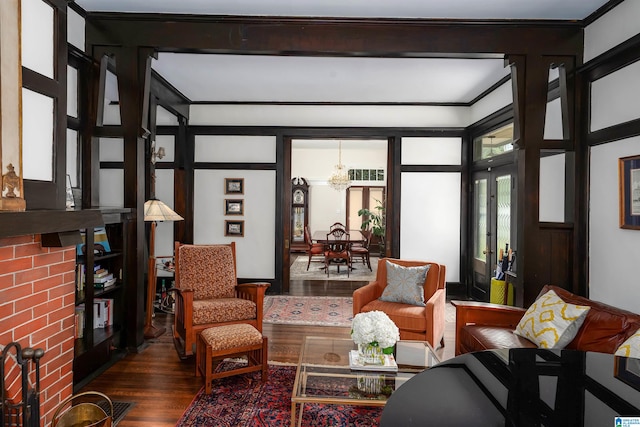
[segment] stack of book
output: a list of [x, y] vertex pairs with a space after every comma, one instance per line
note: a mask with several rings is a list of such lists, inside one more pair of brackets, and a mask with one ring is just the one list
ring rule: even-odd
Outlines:
[[105, 269], [98, 266], [97, 265], [98, 269], [94, 271], [94, 288], [99, 289], [105, 289], [112, 286], [116, 284], [116, 279], [112, 273]]

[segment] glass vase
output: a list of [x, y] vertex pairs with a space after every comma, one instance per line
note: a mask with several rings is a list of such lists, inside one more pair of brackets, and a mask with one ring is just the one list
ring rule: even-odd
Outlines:
[[377, 365], [384, 365], [384, 355], [381, 347], [376, 345], [368, 344], [358, 344], [358, 353], [362, 364]]

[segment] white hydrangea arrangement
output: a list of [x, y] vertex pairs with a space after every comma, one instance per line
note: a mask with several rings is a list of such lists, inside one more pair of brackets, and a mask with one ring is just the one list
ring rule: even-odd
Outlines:
[[374, 347], [378, 347], [385, 349], [393, 347], [400, 338], [399, 330], [393, 321], [389, 318], [387, 314], [381, 311], [370, 311], [372, 312], [359, 313], [352, 319], [352, 326], [351, 335], [354, 342], [359, 345], [370, 345]]

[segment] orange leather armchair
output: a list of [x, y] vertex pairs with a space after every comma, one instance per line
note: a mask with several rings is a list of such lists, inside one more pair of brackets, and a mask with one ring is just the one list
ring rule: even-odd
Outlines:
[[193, 348], [198, 334], [209, 327], [245, 323], [250, 324], [262, 333], [263, 299], [269, 283], [255, 283], [237, 284], [235, 243], [214, 245], [191, 245], [175, 242], [175, 293], [176, 297], [174, 335], [174, 342], [180, 356], [185, 357], [193, 354]]
[[[437, 263], [424, 261], [413, 261], [385, 258], [378, 260], [378, 267], [375, 281], [354, 291], [353, 296], [353, 310], [354, 316], [361, 312], [376, 311], [383, 311], [391, 318], [400, 330], [400, 338], [404, 340], [417, 340], [428, 341], [433, 347], [444, 346], [445, 314], [446, 294], [445, 281], [446, 267]], [[399, 265], [409, 267], [431, 264], [425, 279], [424, 290], [425, 307], [401, 303], [381, 301], [378, 299], [387, 285], [387, 271], [386, 260]]]

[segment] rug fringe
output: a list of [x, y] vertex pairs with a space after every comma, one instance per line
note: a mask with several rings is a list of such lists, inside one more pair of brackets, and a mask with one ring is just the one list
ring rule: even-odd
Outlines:
[[[268, 360], [267, 364], [277, 366], [297, 366], [297, 363], [291, 362], [284, 362], [273, 360]], [[226, 358], [223, 360], [224, 362], [243, 363], [247, 363], [247, 359], [245, 355], [244, 357], [230, 358]]]

